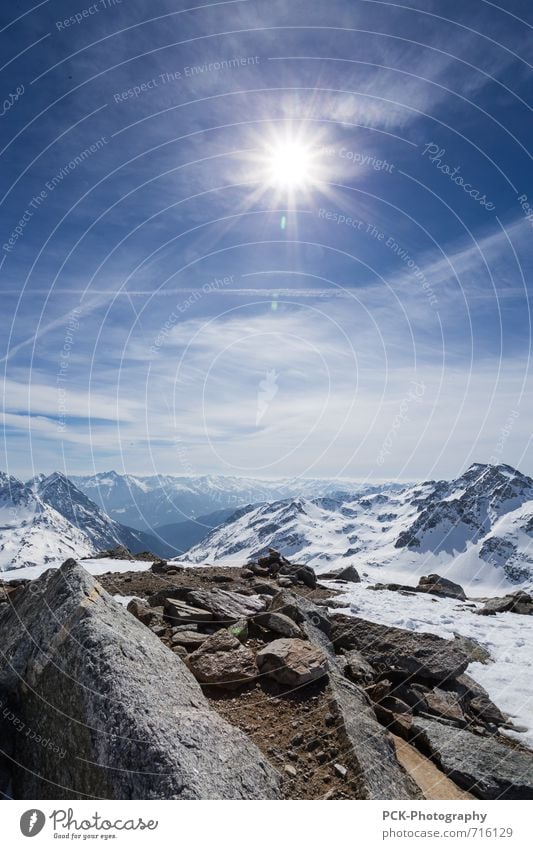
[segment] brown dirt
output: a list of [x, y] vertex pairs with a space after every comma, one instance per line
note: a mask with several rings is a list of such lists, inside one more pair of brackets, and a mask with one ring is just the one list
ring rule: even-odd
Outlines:
[[[318, 682], [287, 694], [273, 682], [265, 679], [246, 689], [233, 694], [213, 688], [204, 688], [205, 694], [213, 707], [232, 724], [244, 731], [279, 771], [283, 778], [282, 790], [285, 798], [298, 800], [339, 799], [361, 799], [355, 764], [351, 762], [350, 753], [344, 751], [337, 732], [336, 719], [330, 712], [328, 704], [329, 688], [327, 684]], [[346, 777], [341, 777], [335, 769], [336, 764], [347, 769]]]

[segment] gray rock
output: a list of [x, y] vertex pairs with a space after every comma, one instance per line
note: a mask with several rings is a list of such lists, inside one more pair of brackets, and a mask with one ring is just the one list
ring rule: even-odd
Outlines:
[[337, 580], [356, 583], [359, 583], [361, 579], [356, 569], [353, 565], [349, 565], [349, 566], [341, 568], [325, 573], [319, 575], [319, 580]]
[[23, 592], [16, 605], [0, 612], [0, 636], [5, 662], [0, 668], [0, 700], [14, 704], [19, 718], [36, 734], [57, 744], [63, 755], [13, 731], [14, 760], [13, 785], [15, 799], [77, 799], [89, 797], [115, 799], [279, 799], [279, 776], [247, 737], [211, 710], [199, 686], [183, 662], [119, 604], [82, 568], [70, 559], [59, 569], [49, 569]]
[[300, 629], [292, 619], [282, 613], [275, 611], [267, 611], [256, 616], [254, 621], [259, 625], [283, 637], [301, 637], [302, 633]]
[[533, 600], [529, 594], [523, 591], [516, 591], [515, 593], [509, 594], [501, 598], [491, 598], [486, 601], [483, 608], [475, 611], [478, 615], [494, 615], [497, 613], [512, 612], [524, 615], [533, 615]]
[[253, 616], [265, 610], [266, 606], [265, 600], [258, 595], [243, 595], [239, 593], [216, 588], [209, 591], [199, 590], [193, 590], [188, 595], [188, 600], [191, 604], [196, 605], [209, 611], [216, 622], [220, 624], [227, 624], [236, 622], [241, 619]]
[[261, 673], [270, 677], [282, 684], [292, 687], [298, 687], [323, 678], [327, 675], [327, 657], [320, 647], [299, 639], [289, 639], [283, 638], [274, 641], [258, 652], [256, 656], [257, 665]]
[[468, 659], [452, 642], [432, 634], [416, 633], [340, 614], [333, 614], [331, 618], [333, 626], [332, 639], [337, 647], [356, 648], [371, 665], [377, 670], [401, 680], [414, 677], [438, 683], [452, 679], [464, 672], [468, 664]]
[[369, 683], [375, 679], [375, 671], [369, 663], [364, 658], [359, 651], [354, 649], [346, 653], [344, 658], [345, 666], [345, 673], [350, 680], [359, 683]]
[[172, 635], [171, 642], [171, 647], [182, 646], [186, 649], [192, 651], [198, 648], [208, 639], [208, 635], [199, 633], [198, 631], [177, 631]]
[[392, 742], [387, 732], [378, 722], [369, 701], [364, 692], [359, 686], [347, 680], [330, 665], [330, 709], [340, 717], [338, 728], [344, 754], [350, 754], [357, 767], [357, 780], [365, 799], [422, 799], [422, 795], [418, 787], [398, 762]]
[[238, 638], [234, 636], [227, 630], [223, 629], [212, 635], [195, 651], [188, 658], [188, 665], [197, 680], [202, 683], [221, 687], [225, 689], [234, 689], [256, 680], [257, 675], [257, 668], [253, 654], [249, 649], [242, 645]]
[[466, 730], [444, 725], [437, 721], [418, 717], [413, 720], [412, 728], [416, 735], [414, 741], [423, 751], [428, 753], [441, 769], [458, 785], [481, 799], [533, 799], [533, 754], [503, 745], [492, 736], [478, 736]]
[[172, 625], [181, 624], [205, 622], [210, 622], [213, 618], [212, 614], [207, 610], [190, 605], [178, 599], [166, 598], [164, 604], [165, 617]]
[[424, 592], [440, 596], [449, 597], [466, 600], [466, 595], [463, 588], [458, 584], [448, 579], [436, 574], [432, 574], [427, 576], [423, 576], [419, 579], [419, 583], [416, 589], [419, 592]]

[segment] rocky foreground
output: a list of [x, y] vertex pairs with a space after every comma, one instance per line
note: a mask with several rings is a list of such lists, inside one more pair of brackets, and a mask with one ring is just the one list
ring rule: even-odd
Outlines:
[[[7, 583], [0, 593], [0, 639], [3, 661], [0, 671], [0, 791], [13, 798], [224, 799], [335, 798], [344, 799], [525, 799], [533, 797], [533, 753], [502, 734], [511, 722], [465, 672], [470, 661], [479, 658], [480, 647], [465, 640], [448, 641], [430, 634], [418, 634], [333, 613], [334, 592], [319, 585], [312, 569], [288, 561], [275, 551], [240, 569], [188, 569], [158, 561], [147, 571], [104, 575], [97, 581], [72, 559], [32, 582]], [[420, 585], [419, 592], [460, 592], [435, 575]], [[357, 572], [348, 570], [328, 577], [341, 581], [358, 581]], [[132, 597], [127, 607], [112, 596]]]

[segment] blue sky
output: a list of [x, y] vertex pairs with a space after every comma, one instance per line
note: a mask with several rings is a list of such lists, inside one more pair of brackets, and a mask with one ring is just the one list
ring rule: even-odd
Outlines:
[[[73, 474], [108, 469], [138, 473], [346, 476], [373, 480], [453, 477], [472, 461], [508, 462], [531, 474], [530, 290], [533, 232], [530, 95], [533, 12], [525, 0], [455, 2], [352, 0], [243, 1], [211, 3], [49, 2], [5, 4], [1, 14], [2, 76], [1, 264], [4, 468], [19, 476], [60, 468]], [[288, 146], [305, 172], [300, 182], [272, 180], [273, 160]]]

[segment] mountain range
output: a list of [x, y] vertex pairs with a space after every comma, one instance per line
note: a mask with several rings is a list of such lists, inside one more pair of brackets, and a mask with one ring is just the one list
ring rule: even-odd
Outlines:
[[354, 480], [331, 479], [289, 478], [272, 480], [219, 475], [181, 476], [171, 475], [137, 476], [110, 471], [87, 476], [71, 476], [71, 482], [110, 516], [121, 523], [150, 532], [159, 527], [197, 519], [219, 511], [238, 508], [245, 505], [276, 501], [298, 496], [311, 498], [340, 492], [351, 493], [359, 491], [378, 491], [380, 486], [369, 486]]
[[50, 475], [40, 475], [24, 483], [12, 476], [0, 472], [0, 570], [59, 563], [69, 557], [84, 557], [120, 544], [135, 552], [157, 548], [165, 555], [171, 550], [164, 547], [151, 535], [125, 526], [112, 519], [87, 497], [65, 476], [57, 472]]
[[[173, 557], [194, 564], [240, 565], [274, 547], [287, 556], [312, 565], [318, 573], [352, 563], [364, 578], [415, 584], [421, 574], [437, 573], [457, 581], [475, 595], [509, 585], [530, 585], [533, 580], [533, 480], [509, 466], [476, 463], [455, 480], [428, 481], [414, 485], [387, 484], [364, 487], [355, 481], [352, 491], [348, 482], [291, 479], [263, 481], [220, 476], [141, 478], [111, 472], [73, 480], [60, 473], [36, 476], [26, 483], [0, 473], [0, 570], [59, 563], [69, 556], [84, 558], [122, 543], [135, 553], [148, 550], [161, 557]], [[129, 516], [139, 505], [143, 493], [143, 522], [150, 513], [154, 518], [150, 534], [117, 520], [116, 516]], [[195, 510], [218, 504], [218, 509], [195, 518]], [[177, 503], [187, 519], [176, 522]], [[158, 521], [165, 516], [175, 519], [168, 523]], [[108, 503], [112, 516], [99, 504]], [[235, 509], [234, 500], [245, 502]]]
[[511, 584], [529, 584], [533, 579], [533, 480], [507, 465], [494, 466], [476, 463], [457, 479], [450, 481], [430, 481], [398, 490], [386, 486], [379, 492], [281, 500], [273, 503], [243, 508], [190, 549], [184, 558], [192, 563], [242, 564], [263, 554], [271, 547], [279, 550], [289, 557], [311, 565], [320, 573], [342, 565], [353, 564], [360, 573], [372, 579], [416, 583], [421, 574], [439, 573], [478, 593]]

